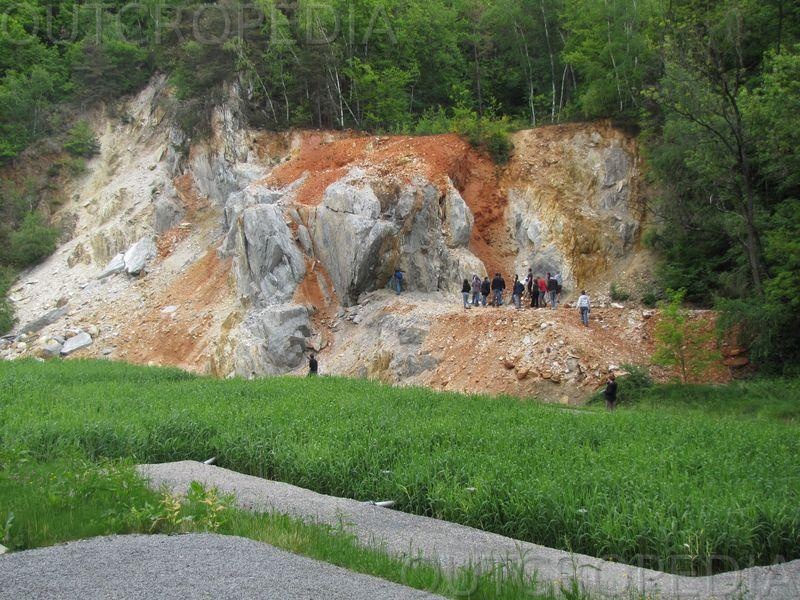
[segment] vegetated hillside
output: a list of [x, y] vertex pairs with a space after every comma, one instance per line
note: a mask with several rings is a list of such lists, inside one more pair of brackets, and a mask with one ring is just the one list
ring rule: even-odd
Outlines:
[[[374, 376], [386, 381], [567, 399], [579, 397], [597, 385], [609, 368], [628, 362], [646, 363], [652, 346], [648, 311], [607, 307], [610, 282], [625, 287], [637, 298], [649, 290], [651, 258], [638, 246], [644, 215], [638, 150], [633, 139], [603, 122], [526, 130], [514, 135], [515, 151], [507, 167], [498, 167], [459, 136], [368, 136], [352, 133], [317, 132], [269, 133], [247, 128], [241, 120], [237, 87], [231, 88], [229, 101], [215, 113], [212, 137], [195, 143], [184, 138], [164, 107], [171, 93], [162, 76], [126, 105], [123, 118], [97, 116], [94, 123], [101, 151], [65, 193], [69, 200], [56, 215], [75, 224], [70, 237], [51, 258], [22, 276], [10, 295], [19, 316], [18, 337], [3, 350], [5, 356], [60, 354], [65, 349], [77, 356], [101, 356], [141, 363], [167, 364], [223, 376], [275, 374], [303, 370], [305, 351], [320, 351], [324, 372]], [[595, 299], [594, 327], [588, 333], [579, 327], [576, 310], [508, 312], [509, 308], [462, 311], [459, 292], [463, 278], [502, 271], [510, 287], [515, 271], [523, 278], [529, 267], [538, 275], [561, 271], [568, 301], [586, 287]], [[398, 297], [385, 290], [396, 267], [405, 270], [405, 295]]]
[[[706, 574], [706, 569], [725, 570], [800, 558], [800, 521], [797, 479], [800, 444], [796, 426], [763, 418], [736, 418], [672, 408], [669, 403], [655, 409], [579, 410], [512, 399], [442, 394], [419, 388], [397, 389], [362, 380], [335, 378], [272, 378], [256, 381], [210, 379], [181, 372], [97, 361], [0, 363], [0, 437], [4, 447], [28, 452], [31, 460], [51, 460], [83, 450], [93, 461], [105, 457], [129, 457], [142, 463], [217, 457], [220, 466], [354, 499], [393, 499], [401, 510], [437, 517], [549, 546], [656, 568]], [[762, 403], [783, 402], [774, 396], [762, 398]]]

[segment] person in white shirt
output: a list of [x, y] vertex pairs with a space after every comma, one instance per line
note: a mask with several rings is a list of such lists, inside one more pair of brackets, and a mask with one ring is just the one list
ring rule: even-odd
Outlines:
[[584, 289], [577, 302], [577, 307], [578, 307], [583, 325], [588, 327], [589, 323], [590, 301], [589, 297]]

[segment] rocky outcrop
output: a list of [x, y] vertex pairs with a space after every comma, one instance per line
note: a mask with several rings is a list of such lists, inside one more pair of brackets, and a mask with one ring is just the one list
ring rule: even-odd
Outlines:
[[285, 302], [291, 298], [297, 286], [305, 274], [305, 266], [302, 254], [297, 248], [279, 207], [269, 204], [262, 204], [244, 209], [234, 225], [235, 237], [235, 247], [234, 270], [236, 274], [239, 295], [253, 300], [260, 306]]
[[67, 356], [80, 349], [90, 346], [94, 342], [90, 334], [86, 332], [80, 331], [75, 335], [66, 340], [60, 350], [61, 356]]
[[141, 273], [149, 261], [156, 257], [157, 251], [156, 245], [152, 239], [148, 237], [141, 239], [131, 246], [125, 253], [123, 258], [126, 272], [131, 275], [137, 275]]
[[239, 328], [236, 335], [238, 343], [234, 352], [234, 367], [237, 374], [249, 377], [281, 374], [299, 367], [304, 362], [307, 340], [311, 335], [308, 311], [306, 307], [300, 305], [284, 304], [285, 305], [267, 307], [249, 314]]
[[[515, 133], [511, 163], [500, 168], [458, 136], [370, 136], [341, 132], [294, 132], [277, 134], [249, 129], [242, 115], [239, 86], [227, 87], [228, 99], [213, 111], [211, 135], [202, 140], [190, 140], [170, 116], [166, 78], [159, 77], [124, 108], [125, 119], [93, 115], [102, 151], [89, 162], [87, 175], [71, 183], [63, 211], [73, 216], [68, 245], [26, 275], [12, 292], [21, 323], [33, 324], [39, 342], [21, 331], [5, 342], [0, 356], [53, 355], [71, 347], [66, 331], [84, 330], [95, 341], [80, 354], [143, 362], [165, 363], [217, 374], [263, 375], [302, 370], [308, 350], [321, 351], [324, 371], [377, 377], [396, 383], [429, 384], [432, 371], [440, 373], [439, 386], [450, 388], [448, 366], [458, 339], [443, 338], [427, 348], [440, 314], [424, 311], [459, 303], [461, 282], [475, 274], [484, 277], [488, 266], [513, 280], [513, 273], [560, 271], [567, 287], [590, 285], [635, 253], [641, 218], [637, 205], [638, 158], [634, 141], [605, 124], [572, 124]], [[560, 365], [539, 371], [520, 358], [511, 368], [501, 367], [514, 381], [575, 383]], [[406, 272], [402, 297], [384, 291], [397, 267]], [[380, 309], [364, 308], [371, 295], [384, 296]], [[48, 314], [63, 297], [71, 309]], [[141, 279], [114, 274], [149, 272]], [[454, 337], [470, 335], [453, 324]], [[464, 385], [475, 385], [467, 372]]]
[[518, 247], [515, 269], [521, 274], [531, 267], [535, 274], [542, 275], [547, 272], [561, 272], [565, 287], [589, 286], [605, 275], [615, 261], [632, 252], [640, 230], [642, 211], [636, 192], [638, 171], [636, 149], [629, 139], [612, 130], [602, 135], [598, 126], [594, 131], [580, 130], [573, 134], [534, 144], [536, 130], [521, 132], [515, 137], [515, 144], [522, 148], [537, 148], [538, 154], [530, 150], [514, 160], [506, 177], [509, 181], [507, 218]]
[[393, 194], [385, 195], [379, 201], [370, 181], [357, 171], [351, 171], [347, 178], [334, 183], [326, 189], [322, 203], [314, 212], [309, 223], [315, 254], [330, 274], [340, 298], [347, 305], [354, 303], [360, 294], [385, 286], [396, 268], [401, 268], [406, 274], [404, 281], [408, 289], [429, 292], [454, 289], [460, 286], [460, 280], [472, 273], [485, 274], [485, 266], [468, 249], [473, 222], [472, 215], [458, 192], [451, 184], [446, 194], [442, 195], [436, 186], [422, 179], [416, 179]]
[[323, 263], [333, 282], [336, 292], [346, 305], [356, 300], [359, 294], [385, 284], [393, 270], [392, 259], [393, 239], [398, 230], [393, 223], [380, 218], [381, 206], [372, 189], [364, 182], [355, 183], [351, 181], [333, 183], [325, 192], [323, 203], [316, 209], [309, 224], [316, 257]]

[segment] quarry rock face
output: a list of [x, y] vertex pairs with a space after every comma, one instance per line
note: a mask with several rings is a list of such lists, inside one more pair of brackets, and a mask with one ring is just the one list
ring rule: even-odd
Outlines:
[[170, 195], [164, 195], [158, 197], [154, 205], [154, 229], [157, 234], [161, 234], [178, 224], [182, 221], [184, 214], [183, 208], [175, 198]]
[[388, 264], [392, 238], [397, 231], [393, 223], [380, 218], [380, 203], [369, 185], [340, 181], [326, 189], [322, 204], [317, 207], [309, 225], [315, 255], [326, 268], [333, 282], [335, 290], [344, 304], [348, 305], [354, 302], [362, 291], [373, 289], [388, 280], [392, 266]]
[[474, 219], [469, 209], [457, 189], [450, 183], [445, 199], [445, 211], [446, 241], [448, 248], [466, 247], [469, 243], [474, 223]]
[[[505, 321], [470, 310], [481, 337], [455, 352], [473, 333], [457, 321], [438, 331], [451, 312], [460, 310], [461, 281], [501, 270], [510, 286], [514, 274], [561, 272], [566, 290], [606, 282], [622, 262], [636, 255], [643, 216], [640, 205], [638, 154], [633, 140], [605, 124], [573, 124], [518, 132], [513, 136], [514, 152], [509, 164], [500, 168], [458, 136], [373, 136], [343, 132], [266, 132], [249, 129], [241, 111], [240, 88], [230, 85], [227, 100], [213, 112], [211, 136], [202, 141], [190, 141], [165, 110], [166, 80], [161, 76], [126, 106], [127, 121], [105, 117], [99, 124], [101, 153], [89, 165], [89, 172], [69, 190], [71, 201], [64, 207], [77, 217], [73, 238], [28, 276], [37, 282], [13, 293], [21, 323], [35, 323], [45, 336], [74, 329], [82, 332], [41, 352], [68, 355], [80, 344], [83, 356], [106, 356], [143, 363], [170, 364], [201, 372], [249, 377], [304, 372], [308, 350], [318, 351], [323, 372], [372, 377], [396, 384], [432, 385], [444, 389], [482, 389], [471, 373], [483, 365], [483, 350], [500, 341]], [[580, 384], [596, 371], [547, 358], [566, 354], [566, 348], [544, 337], [554, 328], [536, 322], [529, 333], [508, 337], [519, 357], [511, 369], [496, 360], [512, 351], [505, 348], [489, 361], [516, 393]], [[405, 272], [402, 296], [386, 291], [397, 268]], [[2, 348], [3, 356], [20, 356], [30, 350], [23, 339]], [[70, 310], [49, 314], [61, 296], [69, 296]], [[147, 278], [111, 277], [115, 273], [140, 274], [147, 268]], [[102, 318], [97, 336], [83, 333]], [[526, 348], [523, 335], [539, 336]], [[528, 360], [533, 352], [545, 362]]]
[[234, 263], [238, 289], [241, 296], [251, 298], [260, 306], [285, 302], [291, 298], [298, 284], [305, 276], [305, 264], [301, 253], [297, 248], [280, 209], [271, 204], [261, 204], [245, 209], [235, 223], [236, 241]]
[[385, 286], [397, 267], [405, 272], [404, 283], [407, 289], [429, 292], [454, 289], [461, 285], [457, 274], [464, 268], [481, 274], [486, 272], [481, 261], [467, 249], [474, 220], [458, 191], [451, 187], [445, 196], [431, 182], [418, 178], [394, 193], [384, 194], [380, 201], [371, 186], [378, 184], [351, 172], [345, 179], [333, 183], [325, 190], [322, 202], [315, 210], [309, 224], [315, 254], [330, 274], [340, 299], [346, 306], [354, 303], [359, 295]]
[[[539, 161], [535, 152], [528, 151], [512, 164], [506, 177], [514, 180], [508, 190], [508, 222], [518, 245], [518, 255], [514, 265], [518, 273], [530, 268], [537, 274], [561, 272], [566, 287], [573, 289], [592, 284], [604, 276], [615, 261], [634, 251], [643, 216], [641, 202], [636, 192], [638, 177], [635, 150], [630, 140], [613, 131], [608, 137], [581, 131], [547, 140], [545, 148], [548, 159]], [[529, 147], [534, 131], [516, 133], [514, 143], [520, 147]]]
[[269, 307], [250, 313], [240, 327], [238, 334], [238, 342], [234, 355], [234, 366], [236, 373], [248, 377], [281, 374], [299, 367], [305, 362], [306, 339], [311, 333], [307, 308], [299, 305], [288, 304], [279, 306]]

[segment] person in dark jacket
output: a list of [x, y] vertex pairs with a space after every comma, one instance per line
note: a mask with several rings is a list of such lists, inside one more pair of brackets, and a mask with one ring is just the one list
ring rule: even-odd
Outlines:
[[471, 285], [468, 279], [464, 278], [462, 285], [462, 289], [463, 305], [466, 310], [470, 308], [469, 300], [471, 289]]
[[531, 307], [539, 308], [539, 280], [537, 277], [533, 277], [531, 285], [529, 289], [529, 293], [531, 298]]
[[493, 297], [492, 306], [502, 306], [502, 299], [503, 291], [505, 288], [505, 282], [500, 273], [496, 273], [492, 281], [491, 285], [491, 289], [493, 293]]
[[549, 294], [550, 298], [551, 309], [556, 309], [557, 305], [558, 287], [558, 283], [556, 278], [549, 273], [547, 273], [547, 290]]
[[609, 373], [604, 391], [604, 395], [606, 402], [608, 410], [614, 411], [617, 399], [617, 384], [614, 373]]
[[515, 306], [518, 311], [521, 307], [521, 298], [525, 288], [521, 281], [516, 274], [512, 290], [512, 298]]
[[488, 296], [490, 295], [491, 289], [491, 284], [489, 280], [488, 276], [486, 276], [483, 281], [481, 285], [481, 298], [482, 306], [487, 307], [487, 302]]
[[400, 296], [402, 288], [404, 273], [400, 268], [396, 268], [394, 275], [394, 283], [396, 294]]
[[318, 373], [318, 362], [314, 355], [315, 354], [311, 354], [308, 361], [309, 369], [308, 376], [316, 376]]

